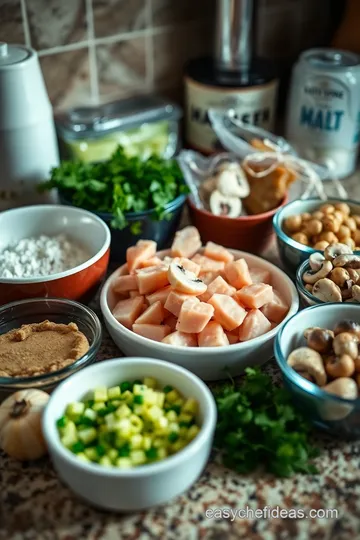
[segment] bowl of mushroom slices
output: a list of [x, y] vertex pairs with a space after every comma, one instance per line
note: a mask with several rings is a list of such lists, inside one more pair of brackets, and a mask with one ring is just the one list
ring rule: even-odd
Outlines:
[[312, 306], [299, 312], [287, 321], [277, 335], [274, 348], [276, 360], [282, 372], [284, 383], [293, 396], [294, 403], [316, 426], [343, 437], [360, 438], [360, 310], [358, 305], [349, 303], [332, 303]]
[[303, 262], [298, 268], [296, 278], [296, 284], [302, 306], [306, 307], [328, 302], [333, 302], [360, 303], [360, 254], [355, 254], [348, 245], [339, 243], [327, 246], [323, 252], [315, 252], [311, 254], [308, 260]]

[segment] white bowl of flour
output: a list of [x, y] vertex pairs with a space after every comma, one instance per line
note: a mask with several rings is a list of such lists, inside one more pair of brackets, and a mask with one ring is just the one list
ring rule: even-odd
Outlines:
[[13, 209], [0, 213], [0, 305], [12, 301], [32, 297], [59, 297], [77, 300], [88, 300], [95, 291], [106, 271], [109, 257], [110, 231], [105, 222], [90, 212], [69, 206], [57, 205], [39, 205]]

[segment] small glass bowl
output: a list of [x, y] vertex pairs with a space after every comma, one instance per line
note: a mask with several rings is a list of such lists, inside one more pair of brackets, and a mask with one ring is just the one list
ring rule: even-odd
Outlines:
[[310, 268], [309, 260], [305, 260], [298, 268], [296, 274], [296, 285], [300, 299], [300, 303], [302, 307], [307, 307], [324, 303], [323, 301], [316, 297], [305, 288], [305, 285], [302, 277]]
[[8, 332], [25, 324], [38, 323], [48, 319], [52, 322], [67, 324], [72, 322], [76, 323], [80, 331], [87, 337], [90, 347], [87, 353], [73, 363], [60, 370], [42, 375], [27, 377], [0, 377], [0, 392], [5, 394], [11, 391], [27, 388], [35, 388], [49, 391], [61, 381], [77, 371], [94, 362], [101, 343], [102, 335], [102, 327], [97, 315], [89, 308], [75, 301], [65, 299], [47, 298], [35, 298], [7, 304], [0, 307], [0, 335]]
[[341, 320], [349, 319], [360, 323], [360, 308], [358, 304], [348, 303], [323, 303], [302, 310], [288, 320], [280, 329], [276, 337], [274, 348], [274, 354], [278, 365], [282, 373], [284, 384], [291, 394], [295, 405], [317, 427], [326, 431], [330, 434], [348, 439], [360, 439], [360, 397], [354, 400], [348, 400], [325, 391], [320, 387], [304, 378], [286, 363], [290, 352], [298, 347], [307, 346], [303, 335], [305, 330], [310, 327], [317, 327], [332, 329]]

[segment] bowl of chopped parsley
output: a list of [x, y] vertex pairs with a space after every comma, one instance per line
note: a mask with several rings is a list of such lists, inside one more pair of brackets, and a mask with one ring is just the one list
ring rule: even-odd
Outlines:
[[95, 163], [85, 163], [77, 161], [62, 161], [59, 166], [52, 169], [50, 179], [39, 186], [41, 191], [57, 189], [61, 203], [78, 207], [94, 212], [108, 224], [112, 232], [111, 253], [112, 260], [121, 261], [125, 259], [126, 249], [141, 238], [155, 240], [160, 248], [167, 247], [177, 229], [188, 191], [181, 171], [175, 159], [166, 160], [158, 156], [152, 156], [146, 160], [142, 160], [138, 157], [128, 157], [120, 145], [109, 160]]

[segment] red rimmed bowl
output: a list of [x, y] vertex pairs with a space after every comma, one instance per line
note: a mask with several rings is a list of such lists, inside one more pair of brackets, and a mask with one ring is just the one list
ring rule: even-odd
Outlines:
[[90, 212], [72, 207], [56, 205], [34, 205], [10, 210], [0, 213], [0, 252], [9, 244], [15, 243], [24, 238], [35, 237], [42, 235], [53, 236], [64, 234], [70, 239], [82, 245], [89, 252], [89, 258], [82, 264], [61, 273], [44, 276], [17, 278], [0, 278], [0, 305], [28, 298], [43, 298], [54, 297], [80, 301], [86, 303], [92, 299], [106, 273], [109, 261], [110, 231], [107, 225], [99, 218]]
[[233, 249], [237, 249], [254, 253], [260, 253], [266, 249], [270, 244], [274, 236], [272, 223], [273, 217], [279, 209], [287, 203], [287, 197], [282, 201], [281, 205], [267, 212], [259, 214], [246, 216], [241, 216], [237, 218], [231, 218], [224, 216], [217, 216], [206, 210], [197, 208], [189, 196], [187, 201], [190, 215], [192, 222], [199, 231], [203, 242], [211, 241]]

